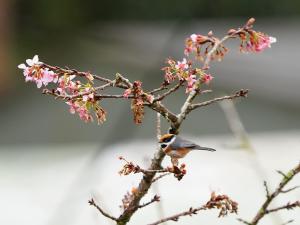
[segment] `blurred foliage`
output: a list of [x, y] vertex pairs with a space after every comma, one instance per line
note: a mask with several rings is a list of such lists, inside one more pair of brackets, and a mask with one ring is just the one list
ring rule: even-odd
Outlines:
[[269, 0], [153, 0], [149, 1], [145, 0], [101, 0], [97, 1], [89, 0], [82, 1], [78, 0], [20, 0], [16, 1], [18, 21], [19, 25], [38, 26], [57, 29], [69, 27], [67, 28], [83, 27], [94, 22], [106, 20], [174, 20], [172, 19], [186, 20], [211, 17], [247, 17], [251, 16], [258, 17], [265, 17], [300, 16], [300, 0], [275, 1]]

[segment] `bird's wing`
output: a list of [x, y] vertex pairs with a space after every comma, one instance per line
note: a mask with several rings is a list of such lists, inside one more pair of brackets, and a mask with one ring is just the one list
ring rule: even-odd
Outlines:
[[175, 140], [170, 146], [172, 148], [191, 148], [198, 147], [198, 145], [190, 141], [184, 139], [178, 136], [177, 136]]

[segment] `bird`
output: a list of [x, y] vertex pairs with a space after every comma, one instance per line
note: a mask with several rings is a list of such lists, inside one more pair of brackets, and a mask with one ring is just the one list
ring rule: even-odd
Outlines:
[[160, 137], [159, 142], [161, 148], [164, 152], [167, 155], [171, 157], [171, 161], [173, 165], [174, 166], [178, 166], [178, 159], [185, 157], [190, 151], [195, 150], [202, 150], [214, 152], [216, 150], [212, 148], [199, 146], [199, 145], [194, 143], [179, 136], [174, 134], [168, 134], [165, 134]]

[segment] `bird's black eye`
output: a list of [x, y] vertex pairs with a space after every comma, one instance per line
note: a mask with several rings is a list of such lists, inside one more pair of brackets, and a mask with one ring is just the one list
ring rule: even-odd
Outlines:
[[161, 147], [164, 148], [168, 145], [165, 144], [162, 144]]
[[172, 137], [167, 137], [169, 138], [166, 138], [162, 141], [166, 143], [170, 141], [171, 141]]

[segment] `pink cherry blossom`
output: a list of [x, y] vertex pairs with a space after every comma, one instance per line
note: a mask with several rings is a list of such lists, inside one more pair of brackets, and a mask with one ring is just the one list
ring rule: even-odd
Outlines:
[[241, 51], [250, 52], [260, 52], [266, 49], [267, 48], [271, 48], [271, 44], [276, 43], [277, 39], [274, 37], [272, 37], [260, 32], [252, 32], [251, 34], [245, 35], [241, 37], [242, 41], [241, 47]]
[[258, 52], [262, 51], [263, 50], [268, 47], [269, 48], [271, 48], [271, 44], [276, 43], [277, 39], [275, 37], [263, 36], [261, 38], [260, 36], [257, 46], [255, 46], [255, 51]]
[[86, 121], [84, 122], [89, 122], [93, 120], [92, 116], [90, 115], [89, 110], [88, 110], [86, 105], [84, 104], [80, 104], [80, 103], [76, 101], [71, 100], [65, 103], [70, 106], [69, 112], [70, 111], [71, 114], [75, 114], [77, 112], [81, 120]]
[[197, 40], [198, 35], [194, 34], [193, 33], [190, 37], [191, 39], [194, 43], [198, 41]]
[[43, 63], [39, 61], [39, 59], [38, 55], [36, 55], [32, 58], [34, 59], [26, 59], [26, 63], [30, 66], [32, 66], [41, 64]]
[[90, 101], [94, 101], [94, 93], [90, 93], [82, 96], [82, 100], [85, 102]]
[[187, 62], [186, 58], [182, 58], [184, 59], [180, 62], [179, 60], [175, 66], [175, 68], [179, 70], [179, 69], [182, 70], [190, 68], [189, 67], [188, 63]]
[[187, 78], [186, 79], [187, 83], [186, 92], [187, 93], [193, 90], [195, 82], [196, 82], [196, 75], [191, 75]]
[[42, 77], [41, 80], [42, 82], [46, 87], [49, 83], [54, 82], [52, 83], [57, 83], [58, 79], [58, 75], [56, 74], [52, 71], [47, 68], [45, 69], [41, 69], [41, 73]]
[[26, 82], [30, 81], [36, 83], [38, 88], [40, 88], [43, 84], [46, 86], [51, 82], [56, 83], [58, 80], [58, 75], [56, 74], [52, 71], [47, 68], [43, 69], [41, 66], [42, 62], [39, 61], [39, 59], [38, 55], [34, 55], [33, 59], [26, 59], [26, 61], [27, 65], [23, 63], [19, 65], [18, 64], [18, 68], [23, 70], [23, 75], [25, 76], [25, 80]]
[[131, 88], [129, 88], [125, 90], [123, 94], [123, 97], [128, 98], [129, 96], [132, 92]]
[[166, 80], [169, 84], [170, 83], [176, 79], [177, 78], [173, 75], [171, 74], [173, 73], [167, 72], [165, 74], [165, 82]]
[[58, 87], [55, 89], [61, 94], [65, 95], [69, 93], [66, 92], [70, 92], [70, 94], [77, 94], [79, 89], [81, 86], [80, 81], [73, 82], [72, 80], [76, 77], [73, 75], [71, 76], [63, 76], [58, 79]]
[[154, 99], [154, 96], [152, 95], [146, 95], [146, 98], [149, 103], [153, 103]]
[[192, 52], [193, 48], [189, 46], [187, 47], [185, 47], [184, 52], [185, 55], [188, 56], [190, 56], [188, 55]]
[[71, 114], [75, 114], [78, 108], [79, 108], [78, 103], [70, 100], [71, 101], [66, 102], [66, 105], [67, 103], [70, 107], [70, 109], [69, 110]]
[[209, 74], [204, 74], [202, 78], [202, 80], [205, 84], [209, 84], [210, 82], [214, 77]]
[[89, 114], [89, 112], [86, 107], [80, 107], [77, 111], [79, 115], [80, 119], [86, 122], [89, 122], [93, 120], [92, 116]]

